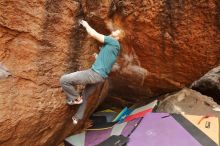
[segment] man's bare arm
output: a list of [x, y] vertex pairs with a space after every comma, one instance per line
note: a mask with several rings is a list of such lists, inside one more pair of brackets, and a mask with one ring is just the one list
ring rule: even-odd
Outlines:
[[104, 43], [104, 35], [101, 34], [97, 32], [91, 27], [89, 25], [86, 21], [82, 20], [81, 19], [80, 24], [84, 25], [82, 26], [85, 27], [87, 32], [88, 32], [88, 34], [92, 36], [94, 38], [102, 43]]

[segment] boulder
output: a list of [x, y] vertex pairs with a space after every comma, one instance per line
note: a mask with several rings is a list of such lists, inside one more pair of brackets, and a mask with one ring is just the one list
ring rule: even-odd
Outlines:
[[[0, 83], [0, 145], [5, 146], [52, 146], [57, 145], [69, 134], [81, 128], [79, 127], [74, 127], [71, 118], [77, 110], [78, 106], [68, 107], [65, 103], [65, 96], [59, 84], [59, 78], [65, 73], [73, 72], [78, 69], [77, 57], [80, 52], [78, 48], [80, 42], [86, 33], [82, 33], [82, 29], [78, 29], [79, 26], [77, 21], [80, 16], [80, 3], [75, 1], [69, 0], [62, 1], [58, 0], [26, 0], [22, 1], [12, 0], [4, 0], [0, 2], [0, 59], [1, 63], [0, 72], [1, 76]], [[100, 90], [97, 90], [95, 95], [99, 94]], [[85, 116], [83, 123], [87, 120]], [[11, 76], [8, 76], [9, 72], [10, 71]], [[94, 99], [99, 98], [91, 96]], [[90, 105], [92, 107], [97, 105]]]
[[198, 91], [203, 94], [211, 97], [217, 102], [220, 103], [220, 66], [217, 67], [211, 70], [199, 79], [192, 83], [191, 88], [194, 90]]
[[[82, 122], [82, 126], [76, 127], [72, 126], [71, 116], [76, 112], [77, 107], [71, 108], [65, 105], [65, 96], [62, 92], [59, 82], [61, 75], [75, 71], [90, 68], [94, 60], [92, 54], [98, 51], [99, 44], [86, 34], [85, 29], [78, 25], [78, 20], [84, 18], [99, 32], [108, 35], [112, 29], [120, 28], [125, 31], [126, 36], [121, 42], [121, 52], [113, 71], [109, 78], [110, 93], [116, 97], [123, 98], [124, 103], [133, 103], [142, 99], [178, 90], [190, 84], [219, 63], [220, 29], [220, 5], [218, 0], [209, 1], [195, 0], [176, 1], [162, 0], [110, 0], [24, 0], [20, 1], [14, 0], [1, 0], [0, 5], [0, 61], [7, 70], [1, 68], [0, 91], [0, 145], [20, 146], [27, 145], [45, 146], [58, 145], [68, 134], [81, 130], [86, 120], [90, 113], [85, 112], [85, 118]], [[97, 106], [99, 102], [95, 104], [88, 102], [88, 109], [93, 109]], [[98, 100], [97, 96], [90, 99]], [[98, 95], [100, 90], [93, 94]]]
[[214, 102], [212, 98], [207, 96], [203, 95], [200, 93], [191, 89], [185, 88], [180, 91], [176, 93], [166, 95], [160, 98], [164, 99], [160, 102], [156, 111], [159, 112], [164, 112], [182, 114], [200, 115], [219, 116], [220, 116], [220, 112], [215, 111], [212, 109], [218, 106], [220, 106], [215, 102]]
[[[111, 30], [119, 28], [125, 31], [126, 36], [121, 42], [121, 51], [120, 56], [114, 68], [114, 71], [110, 77], [112, 86], [110, 91], [115, 95], [132, 101], [136, 98], [146, 97], [150, 97], [182, 89], [184, 87], [189, 85], [219, 63], [220, 47], [220, 2], [216, 0], [210, 1], [194, 0], [196, 1], [186, 0], [171, 1], [167, 0], [118, 0], [104, 0], [100, 1], [82, 0], [81, 3], [85, 18], [96, 29], [101, 33], [105, 34], [109, 34]], [[89, 57], [86, 52], [89, 52], [88, 49], [96, 51], [99, 45], [91, 45], [91, 43], [85, 43], [83, 46], [84, 54], [79, 61], [82, 65]]]

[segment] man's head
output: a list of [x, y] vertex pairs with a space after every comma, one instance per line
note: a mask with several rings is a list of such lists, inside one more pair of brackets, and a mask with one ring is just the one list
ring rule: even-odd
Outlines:
[[112, 32], [110, 36], [116, 39], [117, 40], [119, 40], [123, 38], [124, 36], [124, 31], [120, 29], [119, 29], [112, 31]]

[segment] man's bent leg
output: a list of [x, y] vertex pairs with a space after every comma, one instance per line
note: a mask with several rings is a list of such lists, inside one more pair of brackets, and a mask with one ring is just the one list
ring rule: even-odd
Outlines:
[[[76, 91], [74, 87], [73, 88], [74, 84], [72, 84], [71, 79], [75, 78], [74, 77], [74, 74], [66, 74], [68, 75], [63, 75], [60, 79], [60, 83], [64, 92], [67, 97], [68, 100], [72, 100], [76, 99], [79, 95]], [[73, 77], [73, 78], [71, 77], [72, 75]]]
[[60, 79], [60, 83], [69, 101], [70, 100], [74, 100], [78, 98], [79, 96], [79, 95], [75, 89], [74, 86], [77, 85], [82, 85], [91, 84], [95, 83], [97, 79], [94, 79], [93, 71], [90, 69], [87, 70], [74, 72], [69, 74], [63, 75]]

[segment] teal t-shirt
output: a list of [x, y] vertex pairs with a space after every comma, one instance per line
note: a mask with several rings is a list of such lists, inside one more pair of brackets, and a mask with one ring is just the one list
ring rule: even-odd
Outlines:
[[113, 65], [116, 61], [117, 57], [119, 54], [120, 49], [120, 45], [118, 41], [113, 38], [109, 36], [104, 36], [104, 44], [100, 51], [96, 60], [92, 66], [92, 68], [95, 72], [99, 73], [102, 77], [106, 78], [111, 70]]

